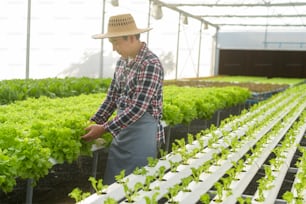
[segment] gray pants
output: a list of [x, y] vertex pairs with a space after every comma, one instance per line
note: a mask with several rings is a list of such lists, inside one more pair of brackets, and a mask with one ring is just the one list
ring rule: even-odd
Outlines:
[[147, 157], [157, 157], [156, 133], [157, 135], [157, 122], [152, 115], [146, 112], [140, 119], [133, 124], [126, 128], [122, 130], [118, 136], [114, 138], [110, 146], [104, 177], [104, 184], [110, 185], [115, 182], [115, 176], [119, 174], [124, 168], [126, 176], [133, 172], [136, 167], [141, 167], [147, 165]]

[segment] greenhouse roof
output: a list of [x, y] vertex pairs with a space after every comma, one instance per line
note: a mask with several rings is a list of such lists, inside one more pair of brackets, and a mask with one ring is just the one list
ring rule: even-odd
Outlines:
[[199, 20], [205, 24], [213, 27], [222, 29], [235, 28], [242, 29], [246, 27], [270, 27], [288, 30], [302, 29], [306, 28], [306, 0], [208, 0], [204, 1], [198, 0], [152, 0], [156, 4], [179, 12], [184, 16], [194, 18]]

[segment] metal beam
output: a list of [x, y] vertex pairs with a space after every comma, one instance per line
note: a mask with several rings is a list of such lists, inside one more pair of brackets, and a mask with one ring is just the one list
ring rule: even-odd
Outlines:
[[218, 26], [200, 17], [194, 15], [183, 10], [176, 7], [177, 6], [172, 6], [175, 4], [168, 4], [159, 0], [153, 0], [153, 2], [163, 7], [165, 7], [180, 13], [184, 15], [195, 19], [200, 21], [201, 22], [205, 23], [213, 27], [218, 28]]
[[306, 2], [292, 2], [274, 3], [269, 2], [267, 3], [247, 3], [243, 4], [237, 3], [227, 3], [229, 4], [223, 3], [216, 3], [212, 4], [202, 3], [188, 3], [170, 4], [172, 3], [167, 4], [168, 6], [173, 7], [193, 6], [198, 7], [200, 6], [205, 7], [268, 7], [266, 6], [275, 7], [279, 7], [298, 6], [306, 6]]
[[259, 27], [268, 27], [266, 26], [271, 27], [305, 27], [306, 25], [300, 24], [250, 24], [234, 23], [217, 23], [214, 25], [223, 26], [242, 26]]
[[205, 15], [197, 15], [198, 17], [205, 18], [224, 18], [249, 18], [247, 17], [254, 18], [274, 18], [272, 17], [279, 18], [289, 18], [302, 17], [306, 17], [306, 14], [299, 14], [301, 15], [295, 14], [280, 14], [262, 15], [246, 15], [230, 14], [212, 15], [207, 14]]
[[31, 32], [30, 34], [31, 26], [31, 0], [28, 0], [28, 4], [27, 17], [27, 32], [26, 49], [26, 71], [25, 78], [28, 79], [29, 79], [30, 65], [30, 46]]
[[181, 23], [181, 15], [183, 14], [179, 13], [178, 27], [177, 38], [177, 43], [176, 58], [176, 63], [175, 76], [175, 80], [179, 79], [178, 78], [178, 66], [179, 52], [180, 48], [179, 50], [180, 44], [180, 39]]
[[[104, 41], [103, 39], [99, 40], [101, 41], [100, 50], [100, 65], [99, 74], [99, 78], [103, 78], [104, 76]], [[105, 1], [107, 0], [103, 0], [102, 3], [102, 18], [101, 33], [104, 33], [104, 29], [105, 17]]]

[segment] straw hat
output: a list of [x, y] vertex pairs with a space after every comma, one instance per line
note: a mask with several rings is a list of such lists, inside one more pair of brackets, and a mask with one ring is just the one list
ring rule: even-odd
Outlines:
[[95, 39], [101, 39], [105, 38], [116, 37], [132, 35], [141, 33], [146, 32], [152, 29], [153, 28], [147, 28], [141, 29], [137, 28], [137, 27], [133, 18], [131, 14], [120, 14], [122, 15], [111, 16], [108, 23], [108, 29], [107, 33], [103, 34], [98, 34], [91, 36]]

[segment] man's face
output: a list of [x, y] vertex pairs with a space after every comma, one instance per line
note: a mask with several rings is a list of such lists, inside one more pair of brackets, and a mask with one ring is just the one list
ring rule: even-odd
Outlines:
[[113, 48], [113, 51], [115, 51], [124, 58], [128, 58], [129, 54], [130, 38], [125, 39], [122, 37], [115, 37], [113, 38], [109, 38], [109, 40], [112, 44]]

